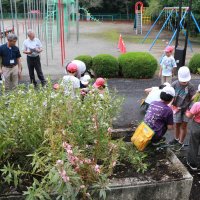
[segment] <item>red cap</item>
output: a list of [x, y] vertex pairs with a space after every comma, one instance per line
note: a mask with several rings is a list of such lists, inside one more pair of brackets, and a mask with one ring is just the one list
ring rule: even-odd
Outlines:
[[105, 85], [105, 79], [101, 78], [97, 78], [94, 84], [92, 85], [96, 88], [98, 88]]
[[76, 64], [72, 63], [69, 63], [66, 68], [66, 72], [67, 71], [71, 73], [73, 73], [77, 72], [78, 69]]
[[164, 51], [168, 53], [168, 52], [172, 52], [174, 49], [175, 48], [171, 46], [167, 46]]

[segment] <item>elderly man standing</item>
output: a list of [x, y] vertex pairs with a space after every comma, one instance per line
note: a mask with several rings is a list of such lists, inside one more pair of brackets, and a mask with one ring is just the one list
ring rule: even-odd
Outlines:
[[3, 74], [3, 76], [5, 80], [5, 89], [8, 90], [6, 91], [11, 90], [17, 87], [19, 78], [21, 77], [22, 70], [21, 59], [20, 60], [21, 56], [19, 49], [16, 45], [17, 37], [15, 34], [10, 33], [7, 37], [8, 42], [0, 46], [0, 57], [2, 58], [2, 62], [0, 68], [0, 74]]
[[40, 54], [42, 51], [42, 45], [39, 39], [35, 37], [35, 33], [33, 31], [29, 30], [27, 34], [28, 34], [28, 39], [26, 39], [23, 43], [23, 47], [22, 49], [24, 54], [27, 54], [27, 64], [28, 66], [30, 79], [31, 83], [33, 83], [35, 87], [37, 86], [37, 82], [35, 79], [34, 69], [36, 70], [38, 77], [41, 82], [41, 83], [43, 87], [46, 83], [46, 81], [43, 74], [41, 66], [40, 58]]

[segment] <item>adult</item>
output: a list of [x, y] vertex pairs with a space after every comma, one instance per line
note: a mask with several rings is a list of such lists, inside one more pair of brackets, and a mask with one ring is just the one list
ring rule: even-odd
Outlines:
[[21, 76], [22, 71], [21, 56], [19, 49], [16, 45], [17, 40], [18, 38], [15, 34], [11, 33], [9, 35], [8, 33], [7, 40], [8, 42], [0, 46], [0, 57], [2, 58], [2, 62], [0, 68], [0, 74], [3, 74], [3, 76], [5, 80], [5, 90], [11, 90], [17, 87], [19, 79]]
[[76, 75], [75, 75], [79, 80], [83, 75], [84, 77], [84, 75], [86, 71], [86, 67], [85, 63], [79, 60], [75, 60], [71, 61], [68, 65], [71, 63], [78, 65], [77, 66], [77, 70], [78, 68]]
[[37, 82], [35, 78], [34, 70], [36, 70], [38, 77], [41, 82], [41, 83], [43, 87], [46, 83], [46, 81], [43, 74], [41, 66], [40, 57], [40, 53], [43, 51], [42, 46], [42, 45], [39, 39], [35, 37], [35, 33], [33, 31], [29, 30], [28, 31], [27, 33], [28, 37], [23, 43], [23, 47], [22, 49], [24, 54], [27, 54], [27, 63], [29, 71], [30, 81], [35, 87], [37, 86]]

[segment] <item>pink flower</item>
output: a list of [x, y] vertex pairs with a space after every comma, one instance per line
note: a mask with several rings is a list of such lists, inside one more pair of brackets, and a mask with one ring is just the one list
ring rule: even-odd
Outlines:
[[97, 140], [94, 140], [94, 143], [97, 144]]
[[91, 159], [86, 159], [85, 158], [84, 163], [90, 164], [91, 163]]
[[65, 183], [69, 181], [70, 179], [67, 175], [65, 170], [64, 169], [59, 172], [59, 173], [61, 177]]
[[100, 169], [99, 165], [96, 164], [94, 170], [95, 168], [95, 172], [100, 173]]

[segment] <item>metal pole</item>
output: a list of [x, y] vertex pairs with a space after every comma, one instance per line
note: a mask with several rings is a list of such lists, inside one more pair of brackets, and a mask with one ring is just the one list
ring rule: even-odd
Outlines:
[[10, 6], [11, 10], [12, 24], [12, 28], [14, 32], [14, 22], [13, 9], [13, 3], [12, 2], [14, 1], [10, 0]]
[[4, 27], [4, 21], [3, 16], [2, 5], [2, 1], [0, 0], [0, 5], [1, 19], [1, 24], [2, 30], [1, 30], [3, 33], [3, 40], [5, 44], [5, 34], [4, 30], [5, 32]]
[[191, 14], [192, 4], [192, 0], [189, 0], [189, 7], [188, 16], [187, 27], [185, 40], [184, 55], [184, 64], [185, 66], [185, 61], [187, 50], [188, 40], [190, 27], [191, 19]]
[[177, 27], [176, 40], [175, 44], [175, 48], [177, 48], [178, 44], [180, 29], [180, 23], [182, 15], [182, 0], [179, 0], [179, 13]]
[[174, 11], [173, 9], [170, 14], [164, 23], [161, 29], [157, 35], [150, 48], [149, 47], [149, 52], [151, 50], [159, 37], [161, 33], [167, 24], [170, 18]]
[[25, 27], [25, 33], [27, 37], [27, 26], [26, 13], [26, 5], [24, 4], [26, 4], [25, 0], [23, 0], [24, 9], [24, 13]]
[[[46, 49], [46, 63], [48, 67], [48, 44], [46, 43], [48, 43], [47, 39], [48, 41], [47, 34], [47, 28], [45, 24], [45, 35], [44, 33], [45, 37], [45, 43], [46, 47], [45, 45]], [[45, 10], [46, 0], [43, 0], [43, 17], [44, 23], [46, 19], [45, 20], [46, 17], [45, 16], [46, 8]]]
[[143, 44], [145, 42], [152, 30], [162, 15], [164, 11], [164, 9], [163, 9], [156, 20], [155, 21], [147, 33], [142, 42]]
[[18, 41], [17, 39], [18, 45], [19, 48], [19, 29], [18, 24], [17, 13], [17, 9], [16, 0], [15, 1], [15, 18], [17, 31]]
[[77, 43], [79, 40], [79, 0], [76, 0], [76, 29]]

